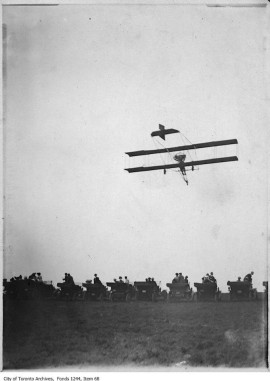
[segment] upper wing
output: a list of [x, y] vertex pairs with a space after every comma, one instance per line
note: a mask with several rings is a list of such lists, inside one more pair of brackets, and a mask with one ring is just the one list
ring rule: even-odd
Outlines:
[[[130, 152], [126, 152], [127, 155], [131, 157], [136, 156], [140, 156], [153, 154], [164, 153], [168, 152], [181, 151], [195, 149], [212, 147], [219, 146], [235, 144], [239, 144], [238, 143], [237, 139], [232, 139], [228, 140], [216, 141], [211, 142], [201, 143], [182, 146], [172, 147], [163, 149], [147, 150], [143, 150]], [[161, 131], [156, 131], [157, 133]]]

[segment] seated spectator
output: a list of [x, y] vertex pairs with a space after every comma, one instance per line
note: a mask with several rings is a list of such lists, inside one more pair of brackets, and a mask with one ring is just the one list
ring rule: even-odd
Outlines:
[[178, 281], [179, 283], [183, 283], [184, 281], [184, 277], [181, 272], [180, 274], [179, 272]]
[[247, 282], [252, 283], [252, 276], [254, 273], [252, 270], [251, 273], [246, 275], [244, 278], [244, 281]]
[[213, 274], [213, 273], [212, 271], [208, 277], [209, 281], [213, 283], [216, 283], [216, 280]]

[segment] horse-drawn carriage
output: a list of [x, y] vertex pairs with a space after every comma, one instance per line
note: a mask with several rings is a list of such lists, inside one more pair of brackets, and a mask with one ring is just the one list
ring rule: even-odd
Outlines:
[[84, 298], [84, 293], [83, 288], [79, 284], [63, 282], [64, 283], [57, 283], [58, 290], [56, 294], [56, 296], [58, 299], [67, 300], [80, 300]]
[[107, 286], [110, 287], [109, 296], [109, 300], [112, 301], [130, 301], [135, 295], [135, 291], [134, 287], [130, 284], [129, 284], [122, 282], [106, 282]]
[[230, 301], [249, 300], [256, 300], [257, 298], [257, 290], [253, 288], [251, 283], [246, 281], [228, 281], [227, 283], [230, 294]]
[[197, 289], [197, 292], [194, 293], [193, 298], [194, 301], [220, 301], [221, 299], [221, 292], [217, 286], [216, 282], [205, 282], [203, 283], [194, 283], [194, 285]]
[[25, 279], [19, 278], [21, 279], [14, 279], [10, 281], [4, 280], [3, 284], [4, 288], [4, 297], [10, 299], [30, 299], [49, 298], [53, 296], [55, 289], [51, 281], [38, 282], [38, 281], [30, 279]]
[[85, 300], [89, 300], [102, 301], [106, 298], [107, 294], [107, 288], [101, 283], [93, 283], [89, 281], [87, 281], [81, 285], [85, 288], [86, 288], [85, 296]]
[[167, 296], [167, 292], [164, 290], [162, 291], [155, 281], [136, 281], [135, 283], [134, 281], [135, 293], [135, 300], [153, 301], [154, 302], [159, 300], [164, 301], [166, 300]]
[[168, 299], [167, 297], [168, 302], [175, 301], [191, 301], [193, 297], [193, 291], [189, 284], [190, 283], [182, 282], [173, 282], [171, 283], [167, 283], [166, 285], [170, 290], [168, 294]]

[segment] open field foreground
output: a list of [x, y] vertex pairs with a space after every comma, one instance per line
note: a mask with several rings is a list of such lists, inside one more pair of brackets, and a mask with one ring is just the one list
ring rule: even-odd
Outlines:
[[180, 371], [187, 367], [253, 367], [266, 368], [266, 345], [267, 341], [266, 328], [266, 307], [262, 302], [206, 303], [162, 303], [140, 302], [123, 303], [95, 302], [71, 302], [48, 300], [46, 301], [7, 301], [4, 306], [3, 361], [4, 369], [29, 369], [74, 366], [78, 367], [95, 366], [118, 366], [130, 368], [137, 367], [169, 367], [178, 366]]

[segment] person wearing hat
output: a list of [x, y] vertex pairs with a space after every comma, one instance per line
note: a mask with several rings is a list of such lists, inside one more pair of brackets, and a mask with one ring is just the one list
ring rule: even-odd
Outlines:
[[247, 274], [244, 278], [244, 282], [250, 282], [248, 283], [252, 284], [252, 276], [254, 273], [252, 270], [251, 273]]
[[121, 276], [119, 276], [119, 283], [124, 283]]
[[129, 281], [126, 275], [125, 278], [125, 283], [128, 284], [129, 284]]
[[95, 276], [94, 280], [94, 284], [101, 284], [101, 282], [98, 276], [96, 275], [98, 274], [94, 274], [94, 278]]
[[238, 277], [238, 280], [236, 281], [240, 282], [241, 281], [241, 277]]
[[37, 273], [37, 275], [36, 279], [38, 282], [42, 282], [43, 281], [42, 278], [41, 273]]
[[208, 277], [209, 281], [213, 283], [216, 283], [216, 280], [213, 274], [213, 273], [212, 271]]
[[32, 273], [29, 277], [29, 279], [34, 280], [36, 279], [36, 273]]
[[190, 283], [189, 282], [188, 279], [188, 275], [187, 277], [186, 275], [184, 279], [186, 284]]
[[179, 283], [183, 283], [184, 281], [184, 277], [181, 272], [180, 272], [178, 276], [178, 281]]
[[175, 273], [175, 277], [173, 278], [172, 283], [177, 283], [178, 281], [178, 273]]
[[67, 281], [68, 285], [73, 286], [75, 284], [72, 276], [68, 273], [67, 276]]

